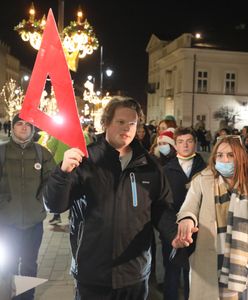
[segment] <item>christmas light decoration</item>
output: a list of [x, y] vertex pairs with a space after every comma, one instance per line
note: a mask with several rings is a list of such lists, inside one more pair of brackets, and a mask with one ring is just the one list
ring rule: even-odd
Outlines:
[[[73, 71], [77, 71], [78, 59], [83, 58], [87, 55], [91, 55], [93, 51], [98, 49], [99, 45], [98, 40], [95, 35], [92, 27], [86, 19], [83, 22], [83, 13], [80, 7], [77, 13], [77, 21], [71, 21], [69, 26], [65, 27], [60, 34], [63, 47], [69, 68]], [[46, 20], [45, 16], [39, 20], [35, 18], [36, 11], [33, 2], [29, 11], [29, 20], [22, 20], [18, 25], [14, 27], [14, 30], [18, 32], [22, 39], [27, 42], [29, 41], [30, 45], [37, 50], [39, 50], [41, 44], [42, 36], [46, 24]]]

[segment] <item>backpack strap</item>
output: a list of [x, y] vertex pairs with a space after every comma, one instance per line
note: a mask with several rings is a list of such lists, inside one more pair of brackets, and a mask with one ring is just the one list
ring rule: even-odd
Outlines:
[[1, 145], [0, 146], [0, 178], [2, 175], [3, 166], [5, 162], [6, 144], [7, 143], [5, 143]]
[[36, 152], [38, 160], [38, 161], [42, 166], [42, 146], [40, 144], [36, 143], [34, 143], [34, 145]]

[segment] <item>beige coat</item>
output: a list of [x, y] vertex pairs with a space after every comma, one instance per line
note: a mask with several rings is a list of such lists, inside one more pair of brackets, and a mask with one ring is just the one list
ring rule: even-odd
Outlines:
[[190, 295], [189, 300], [218, 300], [219, 296], [217, 270], [217, 252], [216, 248], [217, 234], [217, 230], [214, 195], [214, 179], [213, 174], [209, 169], [205, 169], [193, 179], [185, 201], [182, 206], [178, 214], [178, 220], [179, 220], [188, 216], [194, 219], [199, 228], [196, 245], [196, 249], [190, 258], [191, 272], [191, 278]]

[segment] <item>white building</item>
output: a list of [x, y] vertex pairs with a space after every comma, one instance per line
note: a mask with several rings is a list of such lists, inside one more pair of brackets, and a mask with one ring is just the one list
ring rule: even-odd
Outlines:
[[147, 103], [147, 122], [154, 119], [157, 123], [167, 115], [174, 115], [179, 125], [186, 126], [194, 125], [201, 120], [205, 121], [206, 128], [214, 132], [220, 127], [220, 120], [216, 120], [213, 116], [214, 112], [218, 111], [221, 107], [226, 107], [234, 112], [235, 128], [241, 129], [244, 125], [248, 125], [248, 52], [216, 50], [211, 44], [196, 43], [192, 34], [186, 33], [171, 42], [163, 41], [152, 34], [146, 50], [149, 56], [148, 81], [149, 85]]

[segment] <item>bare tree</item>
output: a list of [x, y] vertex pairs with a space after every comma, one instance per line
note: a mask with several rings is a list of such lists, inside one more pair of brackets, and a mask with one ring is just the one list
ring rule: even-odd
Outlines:
[[213, 113], [213, 117], [217, 120], [218, 120], [222, 121], [220, 122], [223, 126], [221, 127], [229, 127], [233, 128], [235, 127], [235, 123], [240, 120], [240, 114], [239, 112], [234, 110], [234, 108], [226, 106], [223, 106]]

